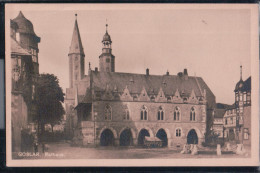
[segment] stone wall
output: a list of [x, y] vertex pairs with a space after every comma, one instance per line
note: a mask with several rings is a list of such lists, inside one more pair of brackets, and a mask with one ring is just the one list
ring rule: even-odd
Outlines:
[[[94, 122], [93, 126], [96, 132], [91, 132], [96, 135], [94, 140], [96, 145], [100, 145], [100, 140], [101, 134], [105, 129], [109, 129], [112, 132], [115, 139], [115, 145], [119, 145], [120, 136], [122, 132], [126, 129], [130, 129], [132, 134], [133, 140], [133, 144], [136, 145], [138, 144], [138, 138], [139, 134], [142, 129], [146, 129], [149, 133], [150, 137], [155, 137], [160, 129], [162, 129], [166, 132], [168, 140], [168, 147], [176, 147], [181, 146], [187, 142], [187, 136], [190, 130], [194, 129], [196, 131], [198, 138], [199, 145], [204, 141], [204, 135], [206, 128], [206, 105], [190, 104], [157, 103], [149, 102], [123, 102], [113, 101], [115, 102], [107, 101], [97, 101], [93, 103], [93, 114], [96, 116], [91, 118]], [[112, 120], [105, 120], [104, 117], [106, 104], [112, 107]], [[148, 111], [148, 120], [140, 120], [140, 111], [143, 106], [146, 106]], [[180, 121], [174, 121], [173, 116], [176, 105], [180, 108], [181, 112], [181, 116]], [[157, 120], [157, 113], [161, 105], [164, 112], [164, 120]], [[190, 121], [190, 111], [193, 106], [196, 111], [196, 121]], [[124, 117], [126, 108], [128, 108], [130, 115], [129, 120], [125, 120]], [[88, 125], [84, 125], [84, 120], [81, 124], [82, 134], [84, 130], [89, 132], [91, 131], [86, 129]], [[181, 136], [176, 136], [176, 129], [181, 129]]]

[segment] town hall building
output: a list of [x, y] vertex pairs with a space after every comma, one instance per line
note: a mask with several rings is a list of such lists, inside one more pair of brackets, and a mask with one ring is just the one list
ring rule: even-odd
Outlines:
[[68, 56], [69, 64], [69, 88], [66, 89], [65, 106], [66, 114], [69, 121], [67, 126], [75, 144], [83, 146], [107, 146], [111, 145], [118, 146], [134, 146], [143, 145], [147, 136], [151, 140], [160, 139], [164, 147], [181, 147], [185, 144], [201, 144], [205, 139], [205, 134], [209, 127], [213, 119], [212, 113], [215, 107], [215, 96], [202, 78], [188, 75], [187, 68], [180, 72], [176, 75], [172, 75], [167, 72], [162, 75], [151, 75], [147, 68], [144, 74], [127, 73], [117, 72], [115, 64], [116, 58], [112, 53], [112, 40], [109, 34], [106, 26], [106, 31], [102, 41], [103, 46], [101, 55], [99, 57], [99, 67], [92, 70], [89, 63], [88, 74], [85, 74], [85, 54], [81, 40], [77, 19], [76, 17], [70, 48]]

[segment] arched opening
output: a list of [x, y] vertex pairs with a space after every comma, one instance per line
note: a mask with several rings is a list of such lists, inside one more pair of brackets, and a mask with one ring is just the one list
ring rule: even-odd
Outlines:
[[133, 144], [133, 140], [131, 130], [129, 129], [125, 129], [120, 135], [120, 146], [129, 146]]
[[160, 131], [159, 129], [156, 135], [156, 137], [158, 137], [161, 141], [162, 139], [162, 147], [166, 147], [168, 144], [168, 140], [167, 135], [164, 129], [160, 129]]
[[192, 130], [190, 130], [187, 136], [187, 143], [190, 144], [198, 144], [198, 137], [196, 132], [193, 128]]
[[145, 136], [150, 136], [149, 132], [147, 131], [149, 130], [143, 129], [139, 132], [138, 141], [138, 145], [144, 145], [144, 142]]
[[228, 137], [230, 141], [234, 141], [235, 139], [235, 134], [233, 129], [229, 129], [229, 136]]
[[110, 129], [106, 129], [101, 133], [100, 140], [100, 145], [103, 146], [110, 146], [114, 145], [114, 136], [111, 130]]

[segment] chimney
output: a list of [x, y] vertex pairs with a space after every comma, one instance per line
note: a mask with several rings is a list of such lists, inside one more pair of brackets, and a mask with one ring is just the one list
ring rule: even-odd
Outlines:
[[169, 71], [168, 72], [167, 70], [166, 75], [169, 76]]
[[187, 80], [188, 80], [188, 74], [187, 69], [184, 69], [184, 73], [183, 71], [184, 75], [184, 79]]
[[98, 67], [95, 67], [95, 72], [98, 72]]
[[182, 71], [181, 73], [180, 71], [177, 75], [180, 77], [184, 76], [183, 75]]
[[148, 77], [149, 73], [149, 68], [147, 68], [146, 70], [146, 74]]
[[184, 71], [184, 75], [188, 75], [187, 69], [185, 67]]

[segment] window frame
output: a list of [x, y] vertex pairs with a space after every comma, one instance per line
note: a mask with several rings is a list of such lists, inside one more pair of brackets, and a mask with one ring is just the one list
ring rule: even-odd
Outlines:
[[193, 107], [191, 107], [190, 112], [190, 121], [196, 121], [196, 109]]
[[[112, 119], [112, 107], [108, 104], [106, 104], [104, 112], [104, 120], [109, 121], [113, 120]], [[107, 114], [110, 113], [110, 115]]]
[[181, 121], [181, 112], [179, 107], [177, 105], [174, 109], [173, 118], [174, 121]]
[[182, 137], [182, 129], [178, 127], [178, 128], [175, 129], [175, 137], [179, 137], [177, 138]]
[[147, 121], [148, 119], [148, 108], [147, 107], [143, 105], [140, 112], [140, 120], [143, 121]]

